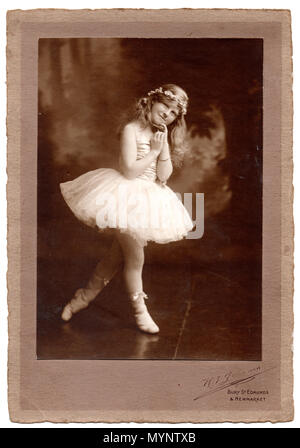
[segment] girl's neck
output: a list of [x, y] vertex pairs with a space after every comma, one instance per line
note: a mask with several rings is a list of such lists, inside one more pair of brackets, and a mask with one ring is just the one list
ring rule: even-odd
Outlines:
[[158, 128], [152, 125], [149, 121], [145, 124], [139, 121], [137, 121], [137, 124], [140, 128], [142, 130], [146, 133], [152, 134], [159, 130]]
[[154, 134], [154, 133], [158, 131], [163, 132], [164, 132], [164, 128], [163, 127], [159, 127], [155, 125], [148, 121], [146, 125], [145, 124], [143, 128], [145, 129], [145, 130], [150, 132]]

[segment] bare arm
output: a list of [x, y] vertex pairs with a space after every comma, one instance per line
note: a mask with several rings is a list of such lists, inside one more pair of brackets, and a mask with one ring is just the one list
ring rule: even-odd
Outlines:
[[134, 128], [132, 124], [127, 124], [124, 129], [121, 136], [121, 169], [124, 176], [129, 179], [133, 179], [135, 178], [144, 172], [146, 168], [150, 166], [153, 161], [157, 158], [160, 153], [160, 149], [153, 149], [143, 158], [139, 160], [136, 160], [137, 154], [137, 150], [135, 133]]
[[164, 142], [163, 147], [158, 158], [157, 171], [157, 175], [160, 180], [160, 181], [164, 182], [168, 180], [168, 179], [171, 175], [173, 171], [173, 168], [171, 160], [170, 151], [167, 138], [167, 128], [165, 128], [164, 137]]

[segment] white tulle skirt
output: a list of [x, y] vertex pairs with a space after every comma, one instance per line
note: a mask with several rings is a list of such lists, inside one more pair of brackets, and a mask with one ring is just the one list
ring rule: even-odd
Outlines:
[[116, 170], [108, 168], [102, 168], [85, 173], [74, 180], [60, 184], [62, 194], [66, 202], [76, 217], [89, 226], [102, 230], [108, 228], [118, 229], [131, 235], [141, 243], [145, 245], [150, 240], [161, 244], [183, 239], [193, 227], [189, 214], [179, 198], [170, 188], [153, 181], [140, 178], [129, 180]]

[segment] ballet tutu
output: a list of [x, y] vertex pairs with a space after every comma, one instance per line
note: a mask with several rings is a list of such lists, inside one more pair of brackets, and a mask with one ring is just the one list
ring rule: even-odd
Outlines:
[[164, 184], [143, 178], [127, 179], [119, 171], [108, 168], [100, 168], [86, 173], [73, 180], [60, 184], [61, 191], [64, 198], [71, 210], [78, 219], [87, 225], [102, 230], [109, 228], [118, 229], [131, 235], [145, 246], [150, 240], [161, 244], [180, 240], [186, 236], [193, 226], [190, 216], [177, 194]]

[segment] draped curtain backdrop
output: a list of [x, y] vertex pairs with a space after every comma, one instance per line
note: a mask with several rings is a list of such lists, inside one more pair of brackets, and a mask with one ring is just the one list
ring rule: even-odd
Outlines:
[[[186, 90], [191, 100], [187, 117], [189, 150], [186, 156], [184, 166], [180, 171], [176, 171], [169, 182], [170, 187], [179, 192], [200, 192], [205, 194], [205, 232], [203, 238], [173, 245], [171, 250], [151, 250], [160, 257], [174, 253], [173, 261], [176, 262], [176, 249], [185, 245], [184, 256], [198, 259], [219, 258], [223, 249], [234, 251], [239, 246], [247, 246], [248, 251], [260, 250], [261, 237], [262, 141], [262, 39], [96, 39], [40, 39], [39, 44], [39, 143], [38, 147], [39, 165], [38, 193], [39, 201], [39, 230], [45, 234], [39, 239], [39, 254], [42, 258], [63, 239], [67, 254], [60, 245], [60, 257], [69, 256], [70, 244], [65, 238], [70, 239], [70, 226], [77, 233], [79, 227], [61, 200], [58, 186], [60, 182], [72, 179], [89, 170], [105, 167], [117, 168], [119, 147], [117, 131], [124, 114], [133, 101], [152, 89], [166, 82], [176, 83]], [[76, 251], [92, 256], [90, 247], [80, 247], [76, 246]], [[246, 256], [243, 249], [239, 256]]]

